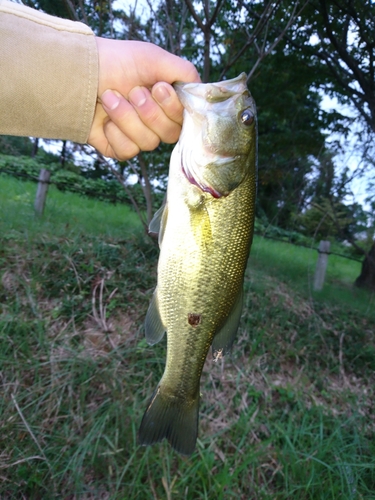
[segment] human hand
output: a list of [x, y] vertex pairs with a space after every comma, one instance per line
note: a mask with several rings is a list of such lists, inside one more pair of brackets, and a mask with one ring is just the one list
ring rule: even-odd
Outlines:
[[193, 82], [200, 82], [199, 76], [193, 64], [167, 52], [155, 45], [146, 42], [124, 41], [96, 38], [99, 55], [99, 75], [98, 98], [92, 126], [87, 143], [95, 147], [103, 155], [121, 160], [132, 158], [142, 150], [151, 150], [157, 147], [160, 142], [173, 143], [177, 141], [181, 130], [183, 108], [171, 84], [176, 81]]

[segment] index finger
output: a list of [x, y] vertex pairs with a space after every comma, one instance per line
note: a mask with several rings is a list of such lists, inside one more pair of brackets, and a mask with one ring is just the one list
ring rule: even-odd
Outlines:
[[157, 102], [168, 118], [176, 123], [180, 125], [182, 124], [183, 112], [183, 107], [173, 87], [165, 82], [157, 82], [152, 88], [151, 92], [152, 96]]

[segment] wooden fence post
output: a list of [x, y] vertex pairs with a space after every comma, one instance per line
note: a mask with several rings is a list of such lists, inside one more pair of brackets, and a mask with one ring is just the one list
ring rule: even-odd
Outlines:
[[328, 262], [328, 258], [330, 247], [330, 242], [322, 240], [320, 242], [318, 251], [319, 253], [315, 272], [313, 289], [317, 291], [322, 290], [324, 283], [326, 270]]
[[48, 188], [50, 176], [50, 171], [45, 169], [41, 169], [39, 174], [37, 190], [34, 207], [37, 215], [42, 216], [44, 210]]

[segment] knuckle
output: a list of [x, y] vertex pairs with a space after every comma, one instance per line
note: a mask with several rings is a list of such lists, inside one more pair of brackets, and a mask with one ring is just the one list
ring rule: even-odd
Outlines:
[[139, 146], [134, 142], [118, 128], [116, 124], [109, 120], [104, 127], [105, 131], [105, 135], [107, 139], [110, 146], [111, 157], [118, 159], [120, 161], [124, 161], [133, 157], [137, 155], [140, 151]]
[[114, 148], [115, 152], [115, 156], [117, 160], [121, 161], [125, 161], [134, 157], [140, 152], [140, 149], [136, 144], [128, 142], [123, 148], [119, 147], [118, 148]]
[[188, 61], [186, 61], [187, 67], [189, 67], [189, 71], [192, 76], [193, 80], [196, 81], [200, 81], [200, 77], [198, 72], [195, 66], [192, 62]]
[[181, 126], [175, 123], [172, 124], [172, 125], [162, 131], [160, 131], [160, 139], [165, 143], [172, 144], [176, 142], [179, 138], [181, 130]]
[[146, 151], [151, 151], [155, 149], [159, 146], [160, 142], [160, 138], [156, 136], [153, 137], [149, 139], [145, 148], [141, 148], [144, 149]]
[[155, 125], [160, 121], [160, 117], [163, 112], [155, 105], [151, 105], [144, 109], [142, 113], [140, 113], [140, 117], [142, 121], [146, 126], [151, 127]]

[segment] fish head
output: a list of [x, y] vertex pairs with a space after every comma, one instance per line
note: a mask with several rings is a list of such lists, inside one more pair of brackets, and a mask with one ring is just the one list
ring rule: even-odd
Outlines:
[[180, 153], [182, 170], [189, 182], [216, 198], [229, 195], [251, 172], [255, 167], [257, 127], [255, 103], [246, 85], [246, 74], [242, 73], [237, 78], [212, 84], [192, 83], [175, 83], [174, 87], [180, 100], [185, 108], [183, 126], [178, 145]]

